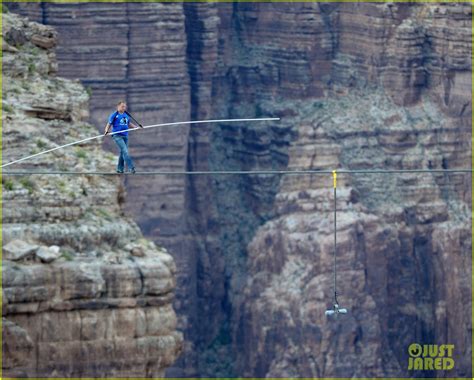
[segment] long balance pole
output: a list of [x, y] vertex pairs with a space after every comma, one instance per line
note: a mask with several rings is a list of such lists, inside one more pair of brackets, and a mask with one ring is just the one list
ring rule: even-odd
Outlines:
[[[279, 118], [243, 118], [241, 119], [217, 119], [209, 120], [189, 121], [179, 122], [165, 123], [150, 125], [146, 126], [142, 128], [132, 128], [127, 130], [131, 132], [138, 129], [147, 129], [167, 126], [182, 125], [192, 124], [215, 123], [240, 122], [270, 121], [276, 121], [281, 119]], [[76, 141], [53, 148], [28, 156], [9, 162], [0, 166], [3, 168], [9, 166], [16, 163], [20, 162], [52, 152], [60, 149], [90, 141], [96, 139], [102, 138], [106, 136], [124, 132], [123, 130], [121, 131], [113, 132], [106, 135], [103, 134], [86, 138], [82, 140]]]

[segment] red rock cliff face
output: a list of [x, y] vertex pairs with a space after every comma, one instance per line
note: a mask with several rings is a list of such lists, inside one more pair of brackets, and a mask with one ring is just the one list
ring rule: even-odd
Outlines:
[[[166, 168], [195, 170], [285, 168], [390, 168], [395, 169], [471, 167], [471, 7], [466, 4], [342, 4], [300, 3], [184, 4], [151, 4], [13, 5], [17, 10], [55, 26], [61, 34], [58, 55], [61, 75], [79, 77], [92, 87], [91, 117], [100, 124], [118, 95], [126, 98], [135, 114], [146, 122], [222, 117], [281, 115], [281, 122], [261, 125], [224, 125], [162, 130], [152, 136], [134, 137], [133, 151], [143, 170]], [[351, 311], [345, 320], [328, 321], [323, 312], [331, 303], [332, 251], [331, 178], [318, 177], [246, 176], [145, 178], [129, 185], [129, 208], [148, 235], [173, 251], [179, 273], [176, 307], [188, 346], [170, 375], [255, 376], [417, 376], [407, 370], [407, 347], [412, 342], [455, 344], [455, 368], [448, 373], [425, 371], [422, 376], [469, 376], [471, 371], [470, 230], [471, 187], [468, 175], [415, 175], [398, 176], [342, 176], [339, 182], [338, 219], [341, 300]]]

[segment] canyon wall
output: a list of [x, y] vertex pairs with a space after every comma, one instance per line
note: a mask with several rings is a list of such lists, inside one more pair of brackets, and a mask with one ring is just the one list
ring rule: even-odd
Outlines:
[[[381, 168], [396, 169], [471, 167], [471, 4], [369, 3], [289, 3], [45, 4], [11, 4], [10, 9], [59, 29], [58, 62], [61, 75], [82, 80], [92, 90], [91, 119], [99, 127], [118, 97], [126, 97], [133, 115], [147, 123], [206, 118], [280, 116], [282, 121], [262, 124], [227, 124], [172, 128], [133, 137], [132, 150], [140, 169], [192, 170]], [[345, 376], [471, 376], [471, 176], [459, 174], [341, 175], [338, 188], [339, 276], [340, 302], [350, 310], [345, 319], [327, 320], [323, 311], [332, 305], [332, 193], [330, 176], [193, 176], [145, 177], [126, 184], [130, 197], [126, 206], [148, 237], [171, 250], [178, 267], [178, 287], [175, 305], [185, 337], [185, 351], [168, 376]], [[407, 347], [412, 342], [455, 344], [455, 368], [446, 373], [423, 370], [420, 374], [407, 371]]]
[[[27, 175], [18, 177], [3, 173], [2, 180], [2, 225], [3, 247], [2, 276], [3, 374], [8, 377], [162, 377], [183, 350], [183, 334], [176, 329], [177, 319], [172, 305], [176, 283], [176, 265], [167, 250], [145, 239], [136, 223], [124, 214], [121, 206], [127, 196], [120, 177]], [[3, 95], [2, 130], [4, 163], [60, 145], [96, 134], [95, 128], [86, 122], [89, 116], [89, 97], [84, 87], [78, 82], [56, 76], [57, 64], [55, 52], [57, 33], [53, 28], [32, 22], [12, 14], [4, 14], [2, 31], [3, 45]], [[84, 171], [107, 170], [115, 160], [110, 153], [105, 156], [99, 142], [90, 142], [40, 156], [23, 164], [20, 170], [67, 170]]]

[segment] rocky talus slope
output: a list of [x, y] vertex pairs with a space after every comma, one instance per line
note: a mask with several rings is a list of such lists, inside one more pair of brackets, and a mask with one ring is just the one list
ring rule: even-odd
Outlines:
[[[121, 206], [127, 195], [119, 177], [75, 176], [30, 176], [14, 177], [3, 174], [2, 183], [3, 218], [2, 222], [3, 244], [2, 276], [3, 284], [3, 375], [9, 377], [110, 377], [114, 376], [161, 377], [182, 351], [183, 336], [176, 328], [177, 319], [172, 304], [176, 282], [176, 265], [168, 252], [144, 238], [136, 223], [124, 215]], [[80, 82], [56, 77], [57, 65], [55, 52], [57, 33], [53, 28], [28, 21], [13, 14], [3, 14], [3, 111], [2, 116], [3, 162], [97, 134], [96, 128], [87, 123], [89, 96]], [[98, 171], [114, 169], [115, 159], [103, 151], [98, 141], [44, 155], [8, 169]]]
[[[282, 116], [281, 123], [224, 125], [169, 129], [134, 139], [137, 162], [144, 169], [188, 170], [311, 168], [450, 168], [471, 166], [471, 28], [472, 8], [468, 3], [293, 3], [54, 4], [14, 3], [10, 8], [59, 29], [58, 57], [61, 75], [80, 79], [92, 88], [91, 118], [102, 126], [104, 111], [127, 92], [129, 106], [148, 122], [220, 117]], [[341, 176], [339, 183], [340, 298], [351, 311], [345, 322], [328, 322], [322, 315], [331, 302], [332, 204], [331, 178], [283, 176], [157, 177], [127, 184], [133, 200], [125, 203], [147, 236], [172, 251], [179, 271], [177, 296], [174, 304], [180, 316], [178, 323], [185, 333], [185, 352], [167, 374], [193, 376], [381, 376], [471, 376], [470, 236], [471, 181], [467, 175], [451, 175]], [[406, 373], [408, 343], [455, 343], [456, 368], [449, 372]]]

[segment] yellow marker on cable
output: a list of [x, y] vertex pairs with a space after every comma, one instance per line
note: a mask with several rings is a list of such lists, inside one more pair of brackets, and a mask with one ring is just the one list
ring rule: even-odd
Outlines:
[[337, 179], [337, 175], [336, 170], [334, 170], [332, 171], [333, 175], [333, 186], [335, 190], [336, 187]]

